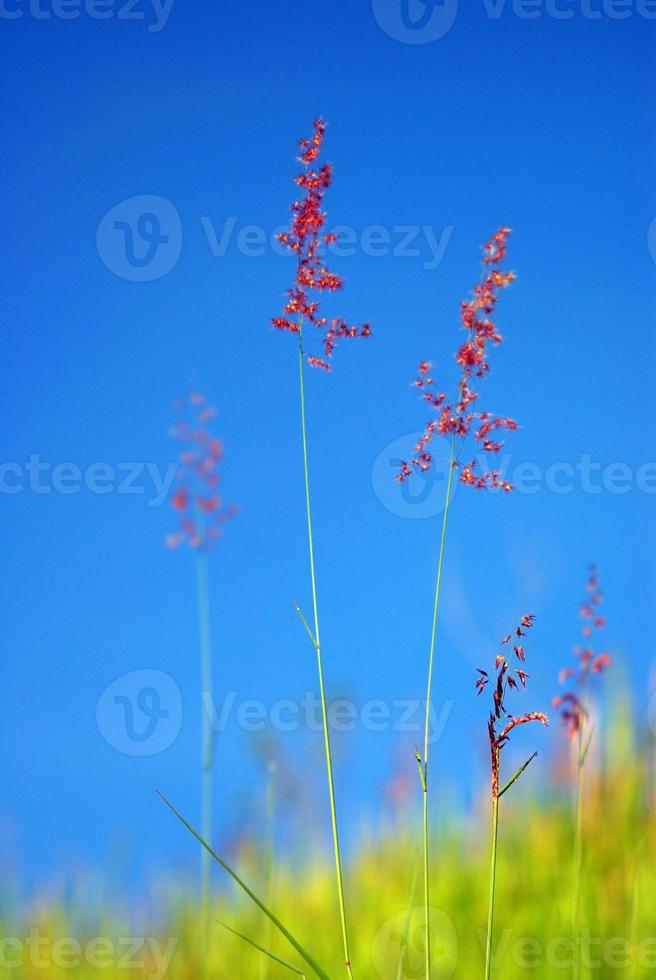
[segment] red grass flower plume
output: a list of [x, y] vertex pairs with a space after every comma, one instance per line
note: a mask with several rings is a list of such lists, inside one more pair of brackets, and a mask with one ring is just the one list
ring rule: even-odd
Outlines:
[[[605, 652], [595, 653], [593, 649], [593, 638], [597, 630], [602, 629], [606, 624], [605, 618], [598, 610], [604, 598], [600, 589], [596, 566], [591, 565], [586, 586], [586, 596], [580, 607], [579, 614], [582, 621], [581, 633], [585, 643], [575, 646], [574, 653], [578, 661], [577, 667], [563, 668], [559, 673], [559, 683], [563, 684], [572, 677], [580, 688], [585, 688], [592, 674], [601, 674], [611, 663], [611, 657]], [[566, 735], [571, 738], [577, 737], [587, 715], [582, 696], [571, 690], [552, 699], [554, 707], [560, 708]]]
[[330, 361], [339, 338], [368, 337], [371, 333], [371, 325], [351, 326], [342, 318], [328, 318], [319, 314], [319, 300], [315, 297], [323, 292], [336, 292], [343, 284], [343, 279], [328, 269], [322, 256], [322, 246], [336, 241], [336, 234], [324, 231], [327, 216], [322, 209], [324, 195], [332, 180], [332, 167], [329, 163], [318, 164], [327, 125], [320, 118], [314, 121], [314, 132], [311, 139], [301, 139], [299, 160], [304, 169], [295, 179], [296, 184], [303, 189], [303, 197], [291, 206], [293, 218], [289, 230], [278, 235], [278, 240], [297, 256], [297, 272], [294, 284], [288, 292], [289, 299], [284, 307], [282, 316], [271, 318], [274, 328], [295, 333], [301, 332], [305, 321], [322, 330], [323, 357], [308, 356], [308, 364], [327, 371], [331, 369]]
[[[505, 702], [509, 691], [518, 688], [520, 683], [524, 689], [529, 676], [522, 667], [512, 667], [510, 661], [513, 657], [506, 658], [506, 652], [501, 651], [496, 655], [494, 667], [495, 677], [491, 678], [489, 672], [478, 668], [479, 677], [476, 682], [477, 694], [481, 694], [492, 680], [494, 684], [493, 695], [493, 707], [488, 720], [488, 731], [491, 755], [492, 796], [495, 800], [499, 794], [500, 756], [502, 749], [509, 740], [510, 732], [518, 726], [535, 721], [548, 725], [549, 721], [546, 715], [540, 712], [531, 712], [518, 716], [509, 713], [506, 709]], [[523, 616], [514, 633], [506, 635], [499, 646], [505, 647], [512, 642], [514, 656], [517, 662], [525, 663], [523, 639], [536, 620], [533, 614]]]
[[236, 507], [224, 505], [218, 491], [220, 479], [218, 470], [223, 454], [223, 445], [209, 430], [207, 425], [216, 414], [216, 410], [200, 392], [192, 392], [187, 399], [178, 401], [175, 406], [182, 416], [169, 433], [184, 444], [179, 459], [179, 465], [171, 497], [171, 504], [180, 516], [179, 531], [166, 535], [166, 545], [175, 549], [185, 542], [194, 549], [206, 550], [223, 534], [222, 526], [236, 511]]
[[[502, 271], [501, 266], [506, 257], [507, 240], [511, 230], [502, 226], [483, 248], [483, 275], [471, 298], [461, 303], [460, 320], [468, 336], [455, 353], [456, 360], [462, 371], [455, 399], [450, 400], [447, 394], [439, 388], [431, 374], [431, 365], [428, 360], [419, 364], [418, 377], [414, 384], [422, 393], [423, 398], [437, 414], [428, 422], [414, 450], [414, 455], [410, 462], [402, 461], [397, 480], [402, 482], [408, 479], [414, 470], [425, 472], [430, 468], [433, 458], [428, 446], [435, 435], [446, 435], [463, 442], [472, 428], [479, 447], [489, 458], [498, 453], [504, 444], [497, 438], [501, 430], [515, 430], [518, 426], [514, 420], [487, 412], [472, 410], [479, 394], [475, 390], [476, 382], [484, 377], [490, 369], [488, 350], [490, 344], [497, 345], [503, 340], [492, 317], [501, 292], [516, 278], [514, 273]], [[478, 488], [497, 487], [510, 492], [513, 488], [495, 467], [479, 474], [475, 459], [466, 464], [456, 459], [453, 465], [460, 470], [460, 482]]]

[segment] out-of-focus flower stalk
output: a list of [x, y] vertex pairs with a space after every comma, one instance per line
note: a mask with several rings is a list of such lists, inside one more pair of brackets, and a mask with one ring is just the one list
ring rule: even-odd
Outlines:
[[[166, 536], [167, 547], [175, 549], [186, 543], [195, 551], [201, 699], [201, 831], [203, 839], [209, 842], [212, 838], [215, 738], [211, 713], [213, 702], [213, 672], [207, 554], [213, 544], [222, 534], [222, 526], [235, 512], [235, 507], [226, 507], [218, 493], [219, 479], [218, 467], [223, 453], [222, 443], [210, 433], [207, 424], [215, 416], [215, 409], [200, 392], [192, 392], [189, 397], [176, 403], [176, 408], [183, 414], [170, 433], [184, 444], [171, 502], [180, 515], [179, 530]], [[212, 960], [211, 935], [211, 855], [204, 847], [201, 851], [201, 881], [203, 964], [203, 980], [209, 980]]]

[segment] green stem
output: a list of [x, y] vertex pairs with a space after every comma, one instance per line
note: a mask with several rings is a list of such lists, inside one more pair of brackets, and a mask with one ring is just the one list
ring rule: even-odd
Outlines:
[[[210, 712], [213, 691], [207, 569], [206, 556], [199, 551], [197, 558], [197, 581], [200, 648], [201, 696], [202, 711], [201, 760], [201, 834], [207, 841], [211, 840], [212, 830], [213, 760], [214, 753], [213, 734]], [[209, 853], [203, 849], [201, 853], [202, 928], [203, 934], [203, 977], [208, 980], [210, 972], [211, 886], [211, 859]]]
[[493, 813], [492, 846], [490, 874], [489, 904], [488, 913], [486, 953], [485, 980], [490, 980], [492, 965], [492, 944], [494, 913], [496, 878], [497, 852], [499, 814], [499, 799], [497, 794], [493, 799]]
[[430, 873], [428, 782], [429, 728], [435, 650], [436, 644], [439, 602], [441, 587], [447, 528], [454, 468], [456, 439], [454, 433], [451, 444], [445, 502], [441, 531], [434, 600], [430, 647], [425, 713], [423, 769], [422, 787], [423, 795], [423, 860], [424, 882], [424, 922], [425, 974], [426, 980], [430, 980], [431, 956], [430, 923], [429, 919], [430, 899]]
[[581, 950], [579, 949], [580, 933], [581, 875], [582, 865], [582, 832], [583, 810], [583, 769], [585, 758], [583, 754], [583, 717], [581, 717], [578, 735], [577, 760], [577, 796], [573, 875], [572, 920], [573, 944], [573, 959], [574, 963], [573, 980], [579, 980], [581, 973]]
[[[274, 903], [276, 846], [275, 837], [275, 792], [274, 769], [269, 764], [266, 800], [266, 814], [269, 831], [268, 849], [265, 861], [266, 884], [265, 891], [267, 906], [272, 907]], [[264, 924], [266, 932], [265, 937], [267, 948], [271, 948], [273, 940], [273, 924], [267, 919]], [[268, 957], [263, 957], [261, 963], [260, 980], [266, 980], [269, 976], [269, 961]]]
[[320, 637], [311, 507], [305, 400], [304, 361], [302, 342], [302, 327], [299, 321], [299, 343], [298, 347], [301, 415], [308, 541], [314, 622], [314, 635], [316, 651], [322, 713], [325, 755], [330, 803], [334, 857], [341, 929], [346, 971], [349, 978], [353, 977], [351, 966], [347, 926], [335, 798], [332, 759]]
[[416, 884], [419, 862], [419, 856], [418, 854], [414, 864], [403, 933], [401, 939], [399, 957], [396, 976], [395, 980], [402, 980], [406, 975], [405, 967], [408, 952], [410, 928], [411, 928]]

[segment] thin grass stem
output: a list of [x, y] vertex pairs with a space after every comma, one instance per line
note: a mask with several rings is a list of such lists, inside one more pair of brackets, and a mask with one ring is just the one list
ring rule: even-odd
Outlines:
[[[211, 840], [214, 754], [214, 737], [210, 714], [213, 691], [211, 642], [209, 608], [207, 562], [204, 554], [200, 551], [197, 555], [197, 586], [200, 656], [201, 692], [202, 715], [201, 722], [201, 833], [206, 840]], [[204, 848], [201, 853], [201, 875], [203, 954], [203, 980], [209, 980], [211, 955], [211, 857]]]
[[[268, 770], [266, 801], [266, 814], [269, 831], [267, 851], [265, 859], [265, 901], [268, 907], [274, 906], [275, 890], [276, 859], [275, 820], [276, 789], [273, 764], [270, 764]], [[265, 940], [268, 950], [273, 945], [273, 927], [271, 922], [268, 918], [265, 923]], [[265, 956], [261, 961], [260, 980], [267, 980], [269, 973], [270, 960]]]
[[580, 980], [581, 974], [580, 923], [582, 856], [583, 847], [582, 836], [583, 812], [583, 772], [587, 748], [584, 753], [583, 742], [583, 713], [581, 713], [581, 720], [579, 725], [577, 751], [577, 776], [575, 832], [573, 874], [572, 907], [573, 959], [573, 980]]
[[404, 968], [406, 964], [409, 940], [417, 878], [418, 874], [419, 856], [418, 854], [414, 864], [403, 932], [401, 939], [399, 957], [396, 976], [395, 980], [402, 980], [406, 974]]
[[488, 917], [487, 930], [485, 975], [485, 980], [490, 980], [492, 967], [492, 946], [494, 915], [496, 880], [497, 852], [499, 813], [499, 798], [496, 794], [493, 799], [492, 839]]
[[430, 980], [431, 960], [431, 944], [429, 915], [430, 905], [430, 861], [428, 771], [430, 709], [431, 703], [439, 605], [449, 512], [450, 506], [455, 456], [456, 438], [454, 433], [451, 442], [449, 468], [440, 538], [432, 621], [425, 712], [424, 739], [424, 751], [420, 766], [420, 775], [423, 770], [421, 781], [423, 796], [423, 861], [424, 883], [424, 924], [425, 974], [426, 980]]
[[309, 559], [312, 595], [314, 626], [313, 636], [316, 650], [323, 726], [325, 756], [329, 794], [335, 868], [342, 939], [346, 971], [349, 978], [353, 979], [350, 954], [345, 905], [340, 847], [338, 829], [334, 787], [333, 770], [320, 636], [317, 593], [311, 503], [308, 448], [305, 396], [304, 367], [304, 356], [302, 342], [302, 326], [299, 320], [299, 343], [298, 347], [301, 420], [307, 524]]

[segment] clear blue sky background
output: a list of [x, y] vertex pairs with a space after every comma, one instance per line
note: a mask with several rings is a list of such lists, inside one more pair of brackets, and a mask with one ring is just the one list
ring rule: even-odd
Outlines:
[[[639, 467], [654, 458], [653, 261], [647, 237], [654, 216], [654, 23], [632, 10], [627, 20], [583, 16], [522, 18], [509, 7], [495, 20], [480, 2], [466, 3], [446, 35], [427, 44], [399, 41], [398, 7], [379, 3], [380, 26], [370, 4], [208, 3], [177, 0], [162, 31], [148, 31], [153, 20], [36, 18], [0, 19], [5, 117], [3, 163], [3, 461], [23, 466], [31, 453], [47, 464], [154, 463], [163, 470], [177, 454], [168, 433], [173, 403], [193, 379], [220, 407], [216, 427], [226, 444], [223, 489], [242, 509], [210, 564], [218, 698], [297, 699], [316, 685], [312, 651], [291, 607], [292, 596], [309, 606], [294, 341], [269, 329], [294, 268], [268, 246], [255, 257], [231, 240], [223, 255], [212, 255], [202, 218], [220, 234], [229, 219], [270, 232], [288, 218], [296, 142], [319, 112], [329, 121], [328, 155], [336, 170], [327, 203], [331, 223], [387, 229], [392, 245], [331, 260], [347, 286], [329, 310], [374, 325], [374, 337], [340, 347], [332, 376], [310, 374], [308, 392], [320, 594], [328, 684], [357, 700], [423, 697], [439, 516], [419, 520], [391, 485], [388, 445], [422, 427], [426, 413], [410, 386], [419, 358], [431, 357], [446, 384], [453, 379], [459, 303], [478, 276], [480, 245], [501, 222], [512, 226], [511, 262], [520, 277], [498, 308], [505, 343], [494, 355], [485, 404], [522, 422], [507, 444], [512, 466], [534, 462], [544, 475], [553, 463], [623, 463], [630, 468], [630, 491], [589, 493], [574, 477], [571, 493], [456, 494], [450, 530], [435, 696], [454, 705], [435, 757], [441, 778], [465, 804], [483, 779], [485, 705], [473, 697], [474, 667], [493, 656], [497, 639], [528, 609], [540, 618], [530, 645], [531, 689], [522, 706], [548, 708], [558, 668], [570, 659], [587, 562], [598, 561], [606, 597], [607, 645], [634, 690], [636, 723], [645, 727], [654, 636], [654, 495], [636, 487]], [[145, 493], [58, 493], [45, 475], [50, 492], [3, 493], [2, 837], [13, 863], [37, 877], [78, 860], [100, 865], [120, 842], [137, 870], [190, 858], [193, 847], [153, 795], [158, 786], [192, 816], [197, 816], [198, 686], [194, 564], [190, 553], [168, 553], [162, 542], [175, 520], [168, 505], [148, 506], [153, 484], [140, 476]], [[109, 745], [96, 721], [96, 704], [107, 686], [127, 671], [164, 670], [178, 685], [183, 703], [180, 735], [170, 748], [149, 758], [126, 755]], [[162, 278], [141, 283], [112, 272], [105, 213], [120, 201], [139, 195], [163, 196], [181, 216], [180, 259]], [[384, 812], [384, 785], [401, 766], [414, 781], [413, 734], [359, 729], [338, 739], [337, 780], [343, 822], [355, 831]], [[253, 757], [253, 737], [232, 722], [218, 749], [217, 834], [224, 842], [262, 806], [262, 765]], [[392, 255], [400, 224], [452, 230], [443, 259], [434, 269], [423, 237], [416, 256]], [[320, 735], [302, 729], [279, 737], [291, 759], [320, 760]], [[532, 737], [546, 756], [559, 739], [558, 726]], [[298, 762], [300, 780], [320, 762]]]

